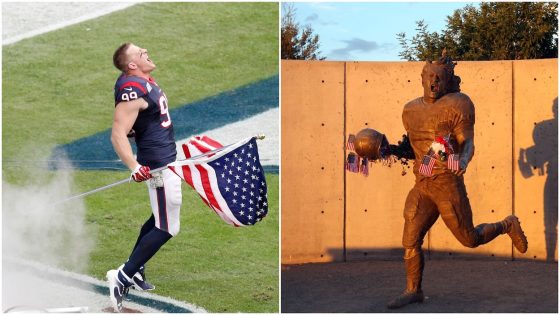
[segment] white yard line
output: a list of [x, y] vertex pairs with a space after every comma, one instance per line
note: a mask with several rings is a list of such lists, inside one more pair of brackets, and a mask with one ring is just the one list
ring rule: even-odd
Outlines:
[[24, 2], [20, 3], [12, 2], [2, 3], [2, 44], [7, 45], [15, 43], [21, 40], [42, 34], [105, 15], [120, 10], [125, 9], [137, 3], [135, 2], [115, 3], [103, 2], [93, 3], [61, 2], [52, 3], [40, 2]]
[[[108, 295], [103, 295], [93, 287], [107, 287], [107, 282], [84, 275], [62, 270], [33, 261], [10, 257], [4, 257], [3, 269], [3, 286], [2, 290], [3, 304], [3, 311], [10, 307], [19, 305], [28, 307], [30, 309], [38, 309], [76, 307], [86, 308], [88, 312], [100, 313], [111, 306]], [[198, 306], [149, 293], [130, 290], [129, 295], [139, 296], [152, 303], [158, 301], [196, 313], [206, 313], [206, 310]], [[157, 313], [164, 312], [163, 310], [130, 301], [124, 301], [123, 306], [147, 313]], [[72, 281], [74, 285], [68, 285], [68, 281]]]
[[[279, 165], [279, 130], [278, 126], [279, 116], [279, 108], [273, 108], [261, 113], [253, 116], [247, 119], [228, 124], [218, 128], [201, 133], [220, 142], [225, 145], [239, 141], [241, 139], [261, 134], [266, 136], [264, 140], [258, 142], [259, 153], [259, 157], [262, 165]], [[190, 136], [184, 139], [177, 139], [177, 159], [180, 160], [186, 158], [182, 149], [182, 144], [188, 141]]]

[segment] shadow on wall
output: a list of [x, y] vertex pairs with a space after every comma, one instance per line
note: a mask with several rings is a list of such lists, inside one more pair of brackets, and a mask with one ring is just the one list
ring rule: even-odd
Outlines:
[[525, 149], [520, 149], [518, 163], [522, 176], [527, 179], [535, 175], [540, 176], [546, 176], [544, 191], [544, 220], [547, 261], [554, 261], [557, 244], [558, 204], [558, 108], [558, 98], [555, 98], [552, 105], [553, 119], [545, 120], [535, 124], [533, 131], [533, 137], [534, 145]]

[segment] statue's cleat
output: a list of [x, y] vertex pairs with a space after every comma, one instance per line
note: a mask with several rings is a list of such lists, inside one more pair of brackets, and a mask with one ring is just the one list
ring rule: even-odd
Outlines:
[[404, 291], [403, 293], [388, 303], [387, 306], [389, 309], [393, 309], [400, 308], [406, 305], [414, 303], [423, 303], [424, 299], [424, 295], [422, 291], [416, 292], [412, 292]]
[[508, 228], [507, 233], [512, 240], [514, 247], [521, 253], [525, 253], [528, 248], [528, 242], [526, 237], [522, 229], [518, 218], [512, 214], [504, 219], [508, 224]]

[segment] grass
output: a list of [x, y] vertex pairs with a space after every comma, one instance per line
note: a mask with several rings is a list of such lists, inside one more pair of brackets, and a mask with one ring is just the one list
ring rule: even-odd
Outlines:
[[112, 54], [121, 42], [130, 41], [148, 49], [158, 68], [153, 74], [166, 93], [172, 108], [198, 100], [246, 84], [266, 78], [278, 73], [278, 4], [274, 3], [145, 3], [93, 20], [3, 47], [3, 120], [10, 123], [3, 124], [3, 159], [15, 157], [20, 146], [27, 143], [62, 144], [107, 129], [112, 121], [114, 99], [112, 90], [119, 71], [112, 66]]
[[[24, 186], [33, 176], [33, 163], [24, 161], [46, 159], [54, 145], [67, 143], [111, 127], [113, 111], [113, 87], [118, 71], [112, 67], [112, 53], [121, 42], [130, 41], [147, 48], [158, 67], [154, 76], [169, 98], [172, 108], [278, 74], [278, 3], [143, 3], [122, 11], [3, 47], [3, 110], [2, 133], [3, 181]], [[255, 227], [233, 228], [226, 225], [205, 205], [191, 188], [184, 184], [180, 234], [168, 242], [148, 264], [148, 277], [157, 287], [156, 293], [197, 304], [213, 312], [278, 312], [278, 175], [268, 174], [267, 179], [269, 190], [269, 216]], [[114, 268], [126, 260], [135, 241], [141, 225], [150, 215], [149, 198], [144, 185], [126, 184], [86, 198], [88, 227], [97, 235], [96, 246], [91, 254], [88, 273], [101, 280], [108, 269]], [[86, 191], [128, 177], [128, 172], [101, 171], [75, 171], [75, 191]]]
[[[197, 304], [213, 312], [278, 312], [278, 175], [267, 175], [270, 201], [269, 214], [263, 221], [253, 227], [241, 228], [233, 228], [224, 223], [209, 209], [204, 205], [196, 193], [186, 185], [183, 185], [183, 204], [181, 210], [181, 232], [167, 243], [148, 264], [148, 279], [156, 285], [158, 294]], [[89, 224], [95, 225], [98, 232], [98, 244], [92, 254], [89, 274], [102, 279], [106, 272], [126, 260], [135, 242], [139, 228], [149, 216], [151, 212], [145, 186], [133, 183], [122, 185], [87, 198], [87, 220]], [[84, 184], [78, 185], [84, 191], [127, 177], [127, 172], [81, 171], [76, 173], [76, 181]], [[115, 202], [126, 195], [126, 200], [122, 202]]]

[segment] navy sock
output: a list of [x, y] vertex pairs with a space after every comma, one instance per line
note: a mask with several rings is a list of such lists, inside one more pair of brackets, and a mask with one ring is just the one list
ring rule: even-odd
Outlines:
[[173, 236], [167, 232], [154, 227], [151, 231], [146, 234], [140, 241], [132, 253], [130, 257], [123, 267], [123, 271], [127, 276], [131, 278], [159, 249], [165, 243]]
[[155, 227], [155, 219], [153, 214], [152, 214], [149, 219], [145, 222], [141, 228], [140, 233], [134, 246], [132, 252], [136, 249], [142, 238], [148, 233]]

